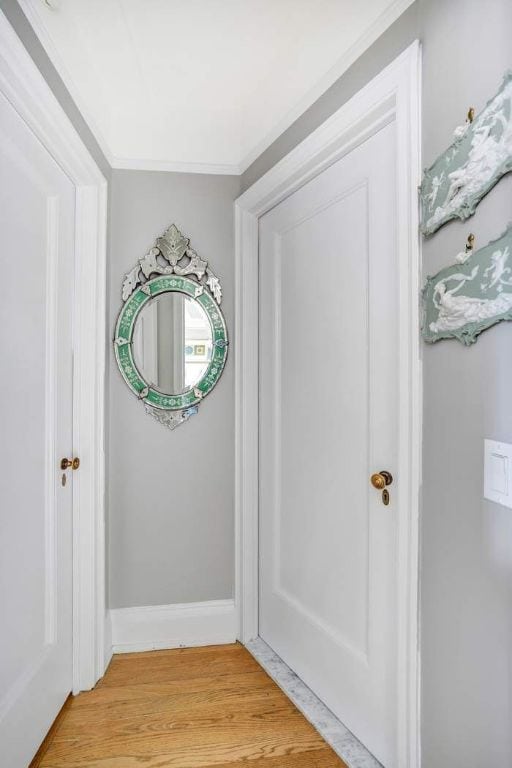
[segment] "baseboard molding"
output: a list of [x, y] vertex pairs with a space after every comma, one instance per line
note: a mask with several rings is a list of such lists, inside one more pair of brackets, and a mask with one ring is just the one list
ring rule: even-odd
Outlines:
[[114, 654], [123, 653], [232, 643], [236, 641], [238, 632], [236, 612], [233, 600], [218, 600], [209, 602], [155, 606], [149, 606], [115, 609], [110, 609], [110, 617], [112, 632], [112, 650]]

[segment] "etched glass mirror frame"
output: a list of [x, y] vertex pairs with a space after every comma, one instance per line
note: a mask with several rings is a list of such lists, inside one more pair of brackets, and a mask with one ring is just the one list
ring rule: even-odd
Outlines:
[[[156, 241], [154, 246], [124, 278], [122, 290], [123, 305], [120, 311], [115, 328], [114, 341], [115, 357], [122, 376], [131, 391], [144, 405], [147, 413], [164, 425], [172, 429], [186, 421], [197, 412], [200, 403], [214, 388], [221, 376], [227, 359], [228, 341], [226, 325], [221, 309], [222, 291], [220, 282], [206, 260], [202, 259], [189, 245], [190, 241], [172, 224]], [[169, 394], [162, 392], [146, 379], [135, 359], [134, 350], [134, 336], [137, 320], [144, 307], [158, 296], [170, 292], [178, 293], [197, 302], [204, 311], [211, 325], [212, 347], [211, 359], [202, 376], [192, 387], [181, 393]]]

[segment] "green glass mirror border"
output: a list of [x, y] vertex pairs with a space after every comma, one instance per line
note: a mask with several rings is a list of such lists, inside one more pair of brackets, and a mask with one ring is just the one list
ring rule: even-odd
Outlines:
[[[197, 404], [212, 390], [221, 376], [227, 357], [228, 342], [225, 322], [222, 314], [216, 303], [203, 286], [185, 277], [159, 277], [149, 280], [129, 297], [120, 312], [116, 326], [114, 342], [116, 360], [122, 375], [128, 386], [138, 397], [154, 407], [166, 410], [180, 410]], [[142, 308], [154, 297], [164, 292], [180, 292], [198, 301], [205, 311], [211, 324], [213, 337], [213, 352], [211, 361], [204, 375], [193, 388], [179, 395], [166, 395], [154, 389], [144, 380], [136, 366], [133, 357], [133, 334], [137, 317]]]

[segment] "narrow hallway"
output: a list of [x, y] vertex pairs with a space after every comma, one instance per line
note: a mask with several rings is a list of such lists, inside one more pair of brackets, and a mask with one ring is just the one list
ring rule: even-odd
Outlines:
[[162, 768], [169, 766], [184, 768], [230, 768], [250, 760], [251, 768], [344, 768], [344, 764], [241, 644], [230, 645], [128, 654], [114, 656], [105, 676], [93, 690], [69, 699], [53, 731], [32, 763], [31, 768]]
[[512, 768], [512, 0], [33, 0], [0, 0], [0, 240], [1, 248], [0, 357], [3, 369], [0, 416], [0, 768]]

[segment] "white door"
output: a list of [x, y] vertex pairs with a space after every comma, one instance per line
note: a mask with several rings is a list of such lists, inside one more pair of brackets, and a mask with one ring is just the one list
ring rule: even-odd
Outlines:
[[260, 635], [387, 768], [396, 764], [396, 659], [397, 581], [396, 558], [397, 510], [393, 494], [400, 477], [389, 486], [390, 505], [384, 506], [381, 493], [370, 485], [370, 474], [386, 470], [393, 474], [397, 463], [398, 269], [396, 246], [395, 132], [388, 125], [260, 218]]
[[1, 616], [0, 649], [0, 763], [7, 768], [26, 768], [72, 688], [72, 471], [61, 472], [59, 460], [72, 454], [72, 325], [71, 320], [74, 250], [74, 219], [75, 199], [73, 186], [6, 99], [0, 94], [0, 243], [1, 253], [0, 352], [2, 368], [0, 406], [0, 594]]

